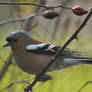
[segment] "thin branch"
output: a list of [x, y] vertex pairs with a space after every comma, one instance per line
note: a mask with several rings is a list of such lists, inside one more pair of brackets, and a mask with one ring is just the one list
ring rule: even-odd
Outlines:
[[5, 66], [3, 66], [0, 72], [0, 80], [1, 80], [5, 73], [8, 67], [12, 62], [12, 55], [11, 53], [7, 61], [5, 61]]
[[56, 6], [51, 6], [39, 4], [33, 3], [26, 3], [14, 2], [0, 2], [0, 5], [30, 5], [39, 7], [48, 8], [62, 8], [72, 10], [72, 8], [68, 7], [65, 6], [61, 4]]
[[48, 8], [46, 6], [38, 4], [32, 3], [28, 3], [30, 2], [26, 3], [14, 2], [0, 2], [0, 5], [31, 5], [41, 7]]
[[4, 21], [0, 22], [0, 25], [4, 25], [9, 23], [13, 23], [17, 22], [21, 21], [19, 22], [24, 22], [26, 20], [24, 19], [11, 19]]
[[[32, 5], [46, 8], [56, 8], [60, 7], [66, 9], [72, 10], [73, 9], [62, 5], [61, 3], [61, 5], [53, 6], [49, 6], [40, 4], [28, 3], [24, 3], [10, 2], [0, 2], [0, 5]], [[0, 22], [0, 25], [2, 25], [10, 23], [21, 22], [25, 22], [27, 20], [29, 21], [25, 24], [30, 25], [31, 21], [32, 21], [33, 17], [40, 15], [42, 15], [42, 13], [37, 13], [39, 14], [35, 13], [37, 14], [32, 14], [32, 15], [25, 18], [19, 19], [11, 19], [4, 21]], [[30, 28], [26, 27], [25, 26], [25, 30], [28, 30]]]
[[72, 40], [77, 39], [77, 36], [78, 34], [83, 28], [87, 23], [92, 14], [92, 9], [90, 9], [90, 11], [82, 23], [79, 27], [74, 33], [66, 42], [63, 46], [63, 47], [60, 48], [57, 52], [52, 58], [45, 68], [43, 69], [42, 70], [35, 78], [33, 82], [28, 86], [24, 89], [24, 92], [30, 92], [28, 91], [32, 89], [32, 88], [38, 81], [41, 77], [42, 76], [43, 76], [48, 69], [55, 61], [60, 54], [60, 52], [61, 54], [64, 50], [69, 44]]
[[[29, 30], [33, 29], [32, 21], [33, 22], [35, 18], [35, 16], [42, 15], [39, 13], [39, 11], [41, 7], [36, 7], [36, 9], [34, 11], [34, 15], [35, 15], [33, 18], [29, 17], [26, 22], [25, 25], [24, 29], [25, 31], [29, 31]], [[45, 4], [45, 0], [40, 0], [39, 3], [39, 5], [44, 5]], [[36, 24], [37, 24], [37, 23], [36, 22]]]
[[38, 14], [31, 14], [31, 15], [25, 18], [17, 19], [11, 19], [4, 21], [0, 22], [0, 26], [10, 23], [21, 22], [25, 22], [27, 20], [35, 18], [33, 17], [40, 15]]
[[88, 81], [77, 91], [80, 92], [87, 86], [87, 85], [92, 83], [92, 81]]
[[24, 80], [16, 81], [12, 82], [8, 85], [2, 89], [1, 88], [0, 92], [4, 91], [9, 88], [16, 84], [27, 82], [33, 79], [26, 79]]

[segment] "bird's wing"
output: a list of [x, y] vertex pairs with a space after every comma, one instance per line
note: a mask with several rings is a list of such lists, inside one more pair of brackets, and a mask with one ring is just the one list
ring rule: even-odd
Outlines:
[[[33, 44], [26, 46], [26, 50], [30, 52], [32, 52], [38, 54], [52, 55], [53, 55], [59, 50], [60, 46], [58, 46], [50, 44], [46, 44], [42, 43], [43, 44]], [[70, 58], [75, 57], [82, 57], [79, 52], [71, 51], [70, 49], [66, 49], [59, 55], [67, 58], [70, 57], [68, 58], [72, 57]]]
[[55, 45], [47, 44], [42, 44], [44, 43], [40, 44], [33, 44], [26, 46], [26, 50], [30, 52], [37, 53], [35, 54], [40, 54], [53, 55], [57, 52], [60, 47]]
[[[71, 50], [66, 48], [67, 49], [63, 49], [65, 50], [61, 53], [60, 54], [58, 57], [58, 59], [60, 59], [56, 67], [55, 66], [55, 70], [57, 70], [61, 69], [65, 67], [68, 67], [73, 65], [86, 64], [92, 64], [92, 58], [90, 58], [83, 56], [78, 52], [74, 51]], [[37, 54], [41, 55], [39, 54], [50, 55], [55, 55], [55, 54], [59, 49], [60, 47], [55, 45], [47, 44], [36, 44], [32, 45], [33, 44], [26, 46], [26, 50], [33, 53]], [[62, 61], [64, 62], [61, 62]]]

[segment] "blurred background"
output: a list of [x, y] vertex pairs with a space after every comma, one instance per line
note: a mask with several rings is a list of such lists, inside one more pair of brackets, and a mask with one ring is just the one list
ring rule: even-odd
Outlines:
[[[20, 6], [4, 5], [0, 5], [0, 90], [2, 89], [11, 83], [15, 81], [18, 81], [31, 78], [32, 80], [28, 82], [32, 82], [34, 78], [34, 76], [26, 73], [19, 69], [16, 64], [14, 58], [12, 58], [11, 53], [10, 55], [11, 51], [10, 48], [3, 48], [3, 45], [5, 41], [5, 39], [9, 34], [10, 33], [17, 30], [25, 30], [29, 32], [33, 37], [45, 42], [54, 44], [62, 46], [66, 41], [76, 30], [82, 22], [86, 16], [87, 15], [81, 16], [77, 16], [72, 13], [72, 11], [64, 9], [59, 8], [55, 10], [60, 14], [60, 16], [54, 19], [47, 19], [42, 16], [38, 16], [31, 20], [25, 19], [29, 16], [34, 13], [38, 13], [42, 11], [39, 7], [31, 6]], [[53, 76], [53, 79], [49, 81], [42, 83], [38, 82], [33, 88], [33, 91], [36, 92], [78, 92], [78, 91], [83, 84], [88, 81], [92, 80], [92, 66], [90, 65], [82, 65], [78, 66], [74, 66], [60, 71], [49, 73], [49, 74]], [[68, 48], [80, 52], [84, 55], [87, 56], [92, 57], [92, 27], [92, 18], [90, 18], [86, 27], [84, 27], [80, 33], [79, 32], [78, 37], [79, 41], [74, 40], [74, 41], [69, 44]], [[46, 4], [47, 5], [51, 6], [56, 5], [63, 4], [66, 6], [72, 7], [76, 5], [82, 6], [88, 9], [92, 6], [92, 1], [90, 0], [0, 0], [0, 2], [25, 2], [38, 3], [44, 5]], [[1, 92], [23, 92], [24, 88], [27, 84], [28, 83], [22, 83], [16, 84], [11, 87], [4, 90]], [[7, 20], [17, 19], [21, 19], [22, 18], [27, 20], [19, 22], [21, 21], [4, 24]], [[88, 85], [81, 91], [84, 92], [91, 92], [92, 90], [92, 84]], [[35, 26], [33, 29], [32, 26]]]

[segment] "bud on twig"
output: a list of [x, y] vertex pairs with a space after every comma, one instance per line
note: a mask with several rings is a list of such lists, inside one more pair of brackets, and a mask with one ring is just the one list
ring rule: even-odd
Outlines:
[[53, 19], [59, 16], [59, 13], [53, 10], [45, 10], [43, 13], [43, 17], [49, 19]]
[[73, 8], [72, 6], [72, 11], [75, 15], [80, 16], [81, 16], [88, 13], [88, 11], [84, 8], [80, 6], [74, 6]]

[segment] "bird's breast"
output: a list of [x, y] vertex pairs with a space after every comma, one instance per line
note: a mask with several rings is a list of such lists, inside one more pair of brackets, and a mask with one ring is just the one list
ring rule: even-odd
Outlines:
[[14, 56], [17, 64], [22, 70], [28, 73], [34, 74], [38, 74], [47, 64], [50, 60], [51, 58], [51, 56], [44, 55], [40, 55], [29, 52], [28, 52], [24, 50], [25, 51], [21, 51], [17, 52], [18, 51], [14, 52]]

